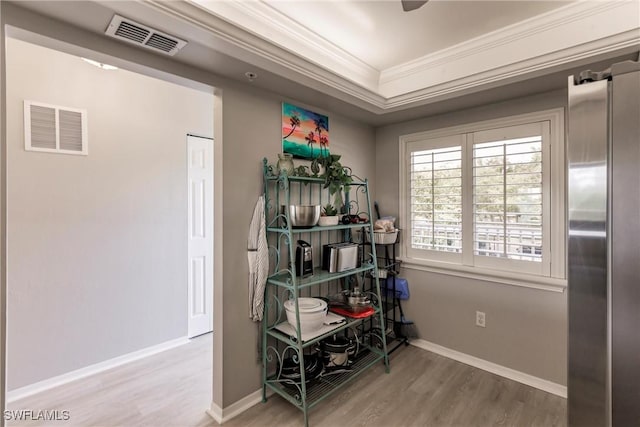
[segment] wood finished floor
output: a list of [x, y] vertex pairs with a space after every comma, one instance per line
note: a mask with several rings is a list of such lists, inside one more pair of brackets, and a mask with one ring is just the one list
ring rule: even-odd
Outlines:
[[[391, 357], [391, 373], [385, 374], [383, 365], [376, 366], [311, 410], [309, 420], [312, 427], [359, 426], [562, 426], [566, 425], [566, 400], [544, 392], [417, 348], [410, 346], [399, 349]], [[71, 420], [44, 423], [28, 422], [9, 422], [10, 426], [52, 425], [57, 426], [186, 426], [206, 427], [218, 425], [205, 412], [211, 401], [211, 334], [193, 340], [190, 344], [130, 364], [9, 404], [9, 409], [66, 409], [70, 411]], [[299, 426], [303, 424], [302, 412], [277, 396], [271, 396], [266, 403], [260, 403], [223, 425], [230, 427], [271, 426]]]

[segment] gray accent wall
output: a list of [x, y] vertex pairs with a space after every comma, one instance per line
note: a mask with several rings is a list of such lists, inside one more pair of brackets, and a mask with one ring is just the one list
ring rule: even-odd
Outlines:
[[[105, 71], [67, 54], [9, 38], [7, 42], [7, 80], [8, 204], [8, 390], [21, 387], [135, 351], [187, 336], [187, 206], [186, 133], [213, 136], [213, 90], [207, 93], [123, 70]], [[88, 110], [89, 156], [28, 152], [24, 150], [23, 123], [23, 99]]]
[[[414, 321], [420, 338], [435, 344], [562, 385], [566, 385], [567, 307], [566, 291], [562, 293], [514, 286], [406, 268], [401, 273], [409, 282], [411, 297], [406, 304], [406, 316]], [[383, 214], [399, 216], [399, 137], [403, 135], [566, 106], [566, 91], [560, 90], [504, 102], [383, 127], [376, 129], [376, 192]], [[475, 311], [486, 312], [486, 328], [475, 327]], [[400, 228], [407, 226], [400, 221]]]
[[[1, 2], [0, 8], [12, 31], [32, 32], [65, 51], [96, 51], [102, 56], [114, 58], [116, 65], [168, 79], [196, 82], [216, 87], [215, 108], [216, 164], [215, 227], [218, 232], [215, 243], [216, 273], [214, 307], [213, 405], [224, 409], [260, 388], [260, 367], [257, 348], [258, 326], [248, 319], [246, 244], [249, 223], [255, 202], [261, 191], [261, 159], [266, 156], [274, 161], [280, 149], [280, 113], [282, 100], [297, 104], [296, 99], [290, 99], [177, 62], [175, 58], [160, 56], [65, 24], [27, 11], [15, 4]], [[566, 344], [566, 295], [507, 286], [417, 271], [406, 270], [402, 273], [409, 279], [413, 297], [407, 306], [407, 316], [414, 319], [423, 339], [559, 383], [565, 384]], [[344, 154], [345, 164], [353, 166], [356, 174], [374, 180], [375, 199], [380, 201], [383, 214], [398, 214], [398, 137], [403, 134], [561, 106], [565, 103], [564, 92], [554, 92], [500, 104], [412, 121], [376, 129], [333, 113], [329, 106], [300, 105], [329, 116], [332, 150]], [[473, 312], [483, 307], [487, 313], [487, 326], [482, 336], [473, 323]], [[94, 155], [95, 140], [90, 134], [89, 159]], [[119, 170], [117, 166], [110, 174], [103, 173], [111, 179], [118, 179]], [[154, 157], [160, 166], [168, 160]], [[76, 294], [75, 302], [82, 302], [82, 294]], [[41, 353], [37, 360], [44, 360], [48, 355]], [[14, 256], [9, 254], [9, 267], [14, 261]], [[94, 338], [104, 344], [104, 336]], [[95, 246], [105, 244], [94, 239]], [[14, 203], [11, 192], [8, 204]], [[185, 323], [175, 329], [187, 328]], [[40, 303], [45, 308], [52, 303]], [[52, 197], [42, 194], [46, 201]], [[14, 110], [9, 117], [19, 114]]]
[[[262, 160], [265, 156], [274, 165], [281, 150], [281, 98], [260, 93], [230, 88], [224, 90], [223, 98], [224, 166], [224, 191], [223, 219], [225, 236], [224, 253], [225, 262], [224, 275], [224, 334], [223, 362], [225, 373], [223, 387], [224, 391], [223, 408], [261, 388], [261, 366], [258, 360], [259, 324], [250, 321], [248, 315], [248, 265], [246, 261], [246, 248], [249, 224], [257, 198], [262, 192]], [[364, 178], [373, 178], [375, 174], [374, 131], [371, 127], [310, 106], [286, 100], [294, 104], [329, 116], [330, 152], [342, 155], [341, 163], [352, 167], [355, 174]]]
[[[13, 4], [3, 5], [13, 34], [70, 52], [96, 50], [101, 57], [112, 57], [114, 64], [164, 79], [194, 86], [210, 85], [215, 87], [215, 123], [215, 164], [214, 227], [217, 233], [214, 245], [215, 266], [214, 305], [213, 405], [223, 409], [261, 388], [261, 373], [258, 352], [258, 324], [251, 322], [248, 316], [248, 266], [246, 260], [246, 244], [249, 224], [255, 203], [262, 190], [262, 158], [267, 157], [274, 163], [281, 148], [281, 103], [285, 101], [328, 115], [332, 152], [343, 154], [344, 164], [352, 166], [355, 173], [361, 177], [373, 179], [375, 172], [375, 133], [372, 127], [334, 113], [328, 109], [300, 103], [275, 93], [251, 87], [177, 62], [172, 58], [164, 57], [60, 23], [25, 10]], [[93, 143], [89, 140], [89, 151], [91, 157]], [[319, 93], [319, 99], [326, 99], [324, 95]]]

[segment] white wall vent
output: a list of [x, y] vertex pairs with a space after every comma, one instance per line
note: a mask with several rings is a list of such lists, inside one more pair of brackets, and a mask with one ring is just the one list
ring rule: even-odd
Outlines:
[[87, 114], [85, 110], [64, 107], [24, 100], [24, 120], [25, 150], [55, 153], [83, 155], [88, 155], [87, 122]]
[[173, 56], [182, 48], [188, 43], [176, 37], [162, 32], [118, 15], [114, 15], [105, 33], [112, 37]]

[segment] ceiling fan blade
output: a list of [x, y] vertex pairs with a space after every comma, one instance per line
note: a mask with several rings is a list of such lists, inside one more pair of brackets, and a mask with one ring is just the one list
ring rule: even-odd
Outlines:
[[401, 0], [403, 11], [407, 12], [410, 11], [415, 10], [419, 8], [428, 2], [428, 0], [419, 1], [417, 0]]

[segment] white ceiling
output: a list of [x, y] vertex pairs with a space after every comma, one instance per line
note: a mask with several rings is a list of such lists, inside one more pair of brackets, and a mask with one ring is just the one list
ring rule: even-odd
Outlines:
[[[432, 0], [417, 10], [404, 13], [399, 0], [369, 1], [276, 1], [263, 2], [283, 15], [283, 20], [287, 18], [292, 20], [379, 71], [413, 60], [465, 41], [527, 19], [550, 10], [566, 5], [569, 1], [527, 1], [523, 0], [507, 1], [472, 1]], [[244, 7], [252, 7], [250, 3]]]
[[[66, 26], [88, 34], [68, 40], [83, 47], [96, 50], [95, 59], [106, 63], [110, 44], [121, 43], [105, 36], [104, 32], [115, 13], [188, 41], [187, 46], [171, 58], [141, 50], [140, 56], [155, 56], [163, 60], [187, 64], [215, 75], [276, 93], [281, 97], [350, 116], [375, 125], [390, 123], [498, 101], [566, 86], [566, 76], [585, 67], [604, 68], [614, 59], [627, 59], [640, 52], [640, 0], [616, 1], [482, 1], [432, 0], [416, 11], [402, 12], [399, 1], [305, 0], [294, 1], [230, 0], [58, 1], [7, 2], [13, 7], [53, 18], [60, 24], [51, 25], [33, 18], [23, 18], [24, 29], [53, 39]], [[249, 84], [244, 74], [248, 71], [255, 71], [259, 77]], [[67, 53], [76, 53], [66, 44]]]
[[[356, 97], [370, 106], [387, 112], [439, 100], [501, 81], [517, 78], [525, 81], [533, 73], [602, 53], [609, 53], [625, 48], [637, 49], [640, 44], [640, 1], [583, 1], [569, 2], [519, 1], [446, 1], [432, 0], [418, 10], [403, 13], [398, 0], [372, 1], [328, 1], [314, 0], [291, 2], [268, 0], [241, 1], [191, 0], [203, 11], [246, 33], [244, 37], [232, 31], [225, 32], [240, 46], [246, 47], [247, 41], [255, 44], [247, 49], [317, 81], [327, 83], [342, 92]], [[268, 45], [255, 45], [256, 38]], [[177, 11], [168, 5], [167, 10]]]

